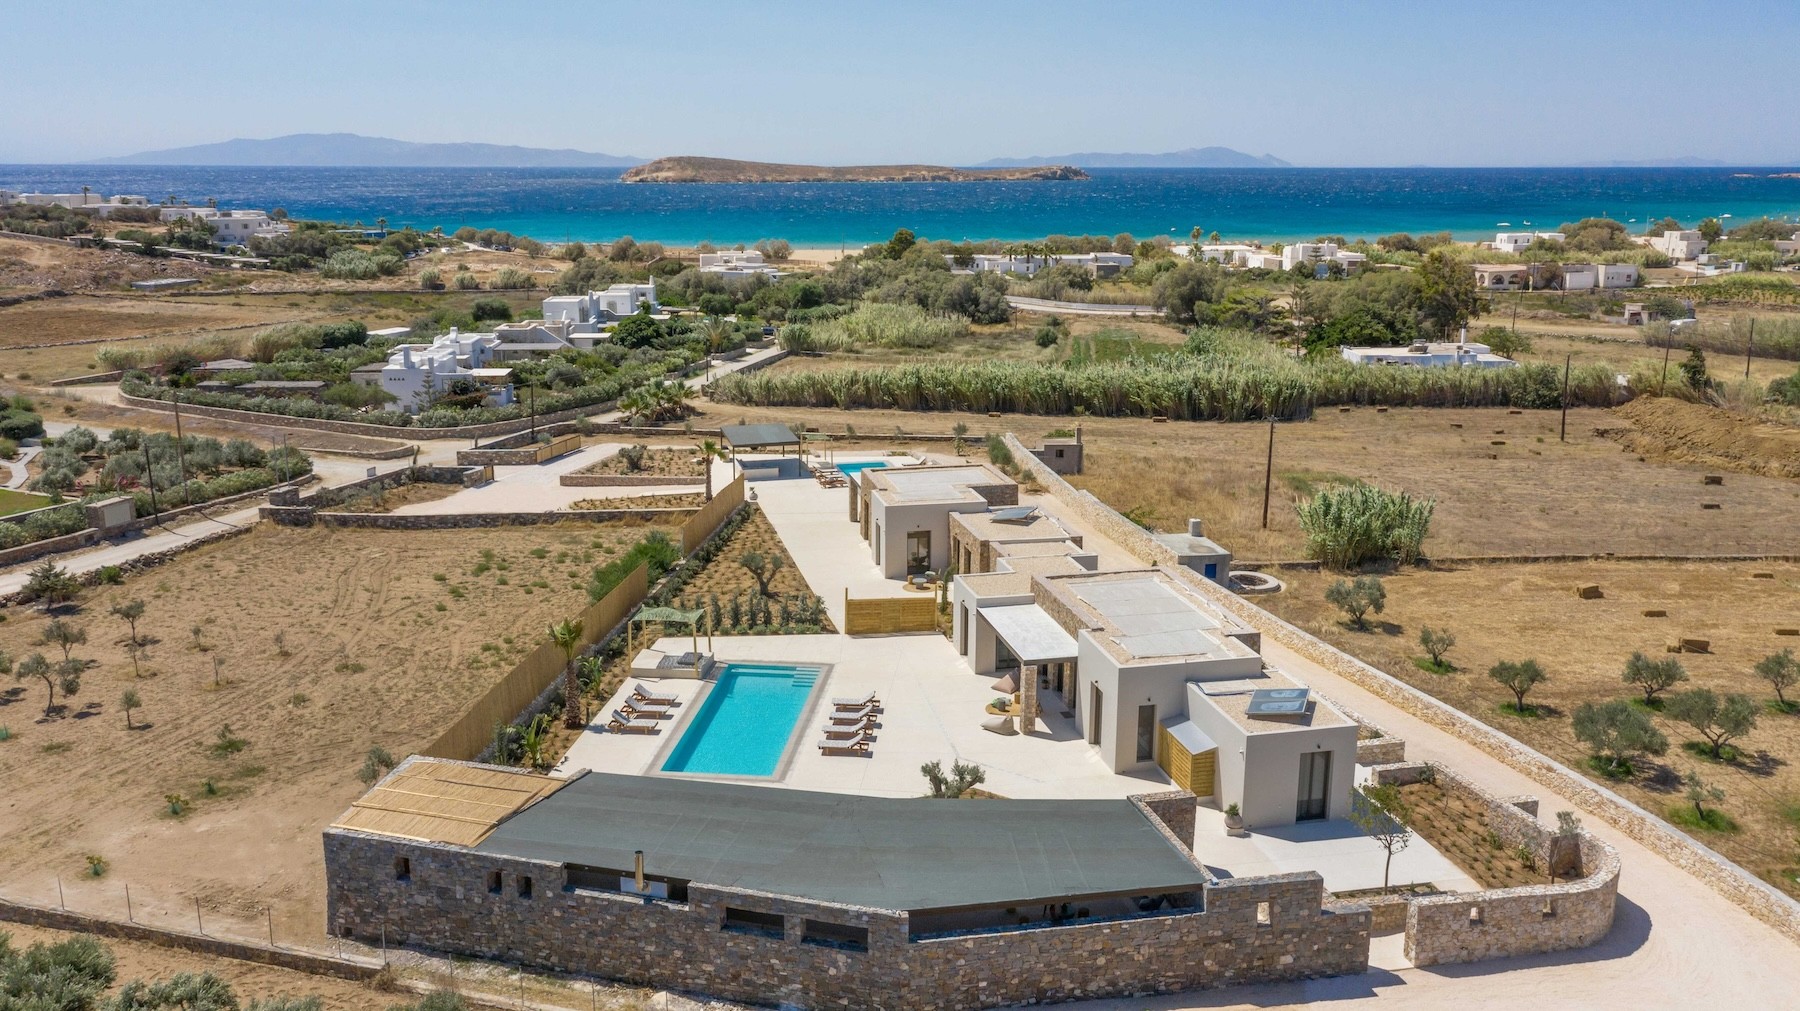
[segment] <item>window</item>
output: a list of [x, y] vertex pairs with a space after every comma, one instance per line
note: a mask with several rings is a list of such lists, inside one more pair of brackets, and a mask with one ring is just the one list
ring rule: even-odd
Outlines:
[[500, 895], [502, 891], [502, 872], [498, 870], [494, 870], [487, 873], [487, 889], [490, 894]]
[[1140, 762], [1154, 761], [1154, 748], [1156, 725], [1156, 705], [1139, 705], [1138, 712], [1136, 743], [1136, 760]]
[[1470, 925], [1480, 925], [1482, 922], [1481, 906], [1471, 906], [1469, 910], [1468, 920]]
[[802, 943], [817, 945], [855, 951], [868, 951], [869, 928], [832, 923], [808, 918], [804, 920], [803, 927]]
[[410, 881], [411, 875], [410, 859], [404, 856], [400, 856], [395, 858], [394, 868], [396, 880], [404, 882]]
[[911, 531], [906, 534], [906, 569], [908, 576], [921, 574], [931, 569], [931, 531]]
[[1256, 905], [1256, 921], [1258, 926], [1268, 926], [1272, 925], [1272, 904], [1268, 901], [1259, 901]]
[[517, 897], [524, 899], [528, 899], [532, 898], [533, 890], [533, 881], [530, 876], [522, 875], [518, 875], [516, 885]]
[[1088, 744], [1099, 746], [1101, 738], [1101, 728], [1100, 724], [1103, 708], [1103, 693], [1099, 685], [1096, 683], [1091, 686], [1088, 720]]
[[722, 928], [729, 931], [754, 934], [775, 938], [783, 938], [785, 930], [785, 922], [782, 914], [742, 909], [728, 906], [725, 910]]

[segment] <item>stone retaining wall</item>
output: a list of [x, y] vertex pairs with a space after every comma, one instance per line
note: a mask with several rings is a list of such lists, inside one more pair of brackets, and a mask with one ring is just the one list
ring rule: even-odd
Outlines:
[[[292, 416], [183, 403], [180, 411], [194, 415], [247, 424], [312, 430], [389, 439], [425, 440], [438, 439], [475, 439], [512, 433], [532, 426], [532, 419], [525, 418], [448, 428], [405, 427]], [[616, 402], [610, 401], [538, 416], [537, 426], [576, 419], [589, 414], [606, 413], [616, 409]], [[121, 390], [119, 396], [129, 406], [171, 412], [175, 409], [166, 401], [127, 394]]]
[[[0, 550], [0, 567], [14, 565], [48, 556], [84, 549], [126, 533], [140, 531], [207, 510], [242, 503], [258, 497], [277, 495], [286, 490], [299, 488], [318, 479], [315, 475], [309, 474], [293, 481], [164, 511], [148, 517], [136, 518], [109, 535], [91, 527], [70, 534], [35, 541]], [[5, 518], [5, 522], [14, 522], [26, 513], [19, 513]], [[51, 508], [63, 508], [76, 503], [65, 503]]]
[[275, 948], [127, 922], [122, 922], [65, 910], [54, 910], [0, 899], [0, 920], [45, 928], [147, 943], [314, 974], [358, 981], [372, 979], [381, 972], [381, 967], [297, 951]]
[[559, 476], [559, 483], [566, 487], [636, 487], [659, 486], [690, 486], [701, 489], [705, 483], [705, 477], [696, 475], [680, 476], [597, 474], [570, 473]]
[[[1201, 594], [1262, 631], [1266, 637], [1442, 731], [1476, 747], [1530, 779], [1547, 786], [1642, 845], [1690, 873], [1730, 901], [1800, 943], [1800, 904], [1634, 803], [1565, 766], [1386, 673], [1368, 665], [1247, 601], [1205, 580], [1196, 578], [1188, 580]], [[1022, 467], [1076, 515], [1138, 557], [1174, 564], [1171, 551], [1093, 496], [1077, 489], [1036, 460], [1010, 432], [1004, 438]]]
[[[684, 901], [646, 900], [616, 891], [571, 884], [564, 864], [479, 853], [443, 845], [330, 829], [324, 833], [328, 930], [342, 936], [374, 938], [484, 958], [604, 976], [643, 985], [679, 987], [731, 999], [801, 1008], [948, 1009], [1142, 995], [1246, 983], [1284, 982], [1367, 970], [1369, 910], [1356, 904], [1324, 909], [1322, 878], [1313, 873], [1227, 880], [1203, 889], [1204, 910], [912, 939], [906, 912], [822, 903], [802, 898], [692, 884]], [[805, 939], [808, 919], [868, 932], [866, 945], [829, 944]], [[727, 925], [727, 908], [780, 917], [780, 930], [759, 931]], [[647, 870], [654, 876], [657, 857], [647, 853]]]
[[1405, 761], [1405, 742], [1401, 738], [1385, 737], [1357, 741], [1356, 762], [1360, 765], [1386, 765]]
[[[629, 519], [656, 524], [678, 526], [696, 511], [692, 509], [613, 509], [526, 513], [492, 513], [397, 515], [389, 513], [373, 513], [315, 512], [312, 518], [316, 524], [329, 527], [404, 530], [455, 529], [545, 525], [564, 523], [600, 523]], [[268, 508], [264, 514], [276, 519]]]

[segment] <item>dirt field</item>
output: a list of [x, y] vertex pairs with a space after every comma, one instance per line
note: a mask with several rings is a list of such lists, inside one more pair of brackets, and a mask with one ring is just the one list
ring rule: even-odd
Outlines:
[[[696, 400], [698, 428], [739, 422], [802, 422], [839, 434], [849, 425], [863, 435], [895, 432], [948, 434], [957, 422], [968, 425], [970, 454], [978, 455], [984, 433], [1013, 431], [1029, 446], [1050, 430], [1081, 425], [1086, 445], [1087, 472], [1072, 481], [1159, 530], [1181, 530], [1190, 515], [1205, 519], [1208, 532], [1246, 561], [1304, 558], [1304, 544], [1292, 504], [1324, 480], [1360, 479], [1438, 499], [1427, 551], [1445, 556], [1566, 553], [1738, 553], [1793, 549], [1792, 517], [1800, 512], [1800, 484], [1768, 477], [1732, 475], [1721, 487], [1702, 486], [1701, 477], [1718, 469], [1676, 460], [1645, 461], [1595, 430], [1629, 427], [1629, 420], [1607, 410], [1570, 411], [1568, 444], [1558, 443], [1558, 412], [1509, 413], [1506, 409], [1355, 409], [1277, 427], [1270, 531], [1260, 529], [1267, 425], [1031, 416], [742, 407]], [[895, 443], [889, 447], [948, 453], [949, 443]], [[1722, 510], [1701, 510], [1703, 502], [1719, 502]]]
[[[1750, 669], [1758, 660], [1785, 647], [1800, 649], [1800, 639], [1775, 634], [1775, 628], [1800, 625], [1800, 565], [1763, 563], [1694, 564], [1603, 562], [1478, 566], [1438, 570], [1407, 570], [1384, 579], [1388, 602], [1367, 633], [1348, 630], [1321, 596], [1335, 575], [1282, 569], [1287, 591], [1257, 599], [1262, 606], [1576, 769], [1586, 769], [1587, 748], [1574, 738], [1568, 716], [1578, 704], [1637, 694], [1620, 680], [1624, 662], [1634, 650], [1663, 658], [1665, 645], [1682, 636], [1710, 640], [1711, 653], [1679, 655], [1693, 686], [1773, 701], [1773, 691]], [[1684, 802], [1678, 779], [1691, 769], [1727, 793], [1722, 808], [1743, 827], [1739, 833], [1701, 832], [1703, 842], [1800, 897], [1800, 717], [1764, 709], [1753, 732], [1740, 742], [1746, 757], [1734, 763], [1716, 762], [1685, 750], [1682, 743], [1701, 739], [1692, 728], [1659, 714], [1654, 718], [1671, 742], [1669, 753], [1629, 781], [1609, 785], [1659, 815]], [[1527, 696], [1545, 715], [1524, 719], [1498, 708], [1513, 696], [1485, 674], [1498, 661], [1536, 659], [1550, 678]], [[1449, 675], [1435, 675], [1417, 667], [1419, 628], [1424, 625], [1452, 631], [1458, 641], [1445, 657], [1459, 669]], [[1574, 588], [1589, 583], [1602, 587], [1603, 599], [1578, 600]], [[1645, 617], [1643, 610], [1667, 610], [1668, 617]], [[1753, 578], [1755, 572], [1772, 572], [1774, 579]]]
[[[519, 657], [542, 641], [546, 626], [586, 605], [583, 583], [592, 565], [646, 533], [641, 524], [456, 531], [336, 531], [264, 527], [85, 595], [71, 621], [88, 634], [72, 655], [90, 661], [77, 696], [46, 720], [43, 682], [10, 682], [0, 694], [0, 721], [13, 735], [0, 744], [0, 775], [8, 784], [0, 857], [10, 894], [53, 902], [60, 873], [73, 908], [122, 915], [122, 887], [129, 882], [139, 919], [191, 916], [196, 895], [213, 918], [254, 920], [273, 905], [278, 933], [312, 937], [321, 930], [323, 885], [319, 830], [365, 788], [355, 775], [371, 745], [401, 757], [424, 745]], [[39, 612], [12, 607], [0, 627], [0, 648], [15, 658], [56, 647], [38, 643], [47, 621]], [[136, 597], [148, 604], [138, 632], [150, 640], [138, 679], [124, 649], [126, 623], [107, 613], [112, 605]], [[129, 687], [143, 700], [128, 731], [119, 696]], [[224, 724], [248, 745], [234, 755], [215, 748]], [[85, 873], [87, 854], [105, 857], [111, 870], [98, 881]], [[167, 794], [188, 798], [182, 817], [167, 814]]]

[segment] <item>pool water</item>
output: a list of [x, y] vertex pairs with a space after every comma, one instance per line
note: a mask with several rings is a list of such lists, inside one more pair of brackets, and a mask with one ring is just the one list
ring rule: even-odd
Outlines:
[[887, 462], [883, 460], [840, 463], [835, 464], [836, 468], [840, 473], [847, 474], [857, 473], [867, 469], [887, 467]]
[[767, 777], [775, 774], [821, 672], [817, 667], [777, 664], [727, 664], [660, 770], [667, 772]]

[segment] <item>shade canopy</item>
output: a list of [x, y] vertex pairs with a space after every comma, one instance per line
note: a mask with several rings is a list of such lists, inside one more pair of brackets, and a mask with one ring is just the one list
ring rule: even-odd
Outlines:
[[722, 426], [721, 434], [728, 446], [735, 450], [774, 447], [799, 446], [803, 440], [786, 425], [770, 423], [761, 424], [731, 425]]
[[1078, 649], [1075, 640], [1039, 607], [1033, 604], [980, 607], [979, 613], [1006, 644], [1009, 650], [1023, 663], [1039, 663], [1074, 660]]

